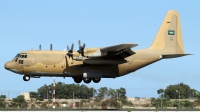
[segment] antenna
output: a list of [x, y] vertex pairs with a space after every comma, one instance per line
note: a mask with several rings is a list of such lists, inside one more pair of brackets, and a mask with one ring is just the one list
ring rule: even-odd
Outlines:
[[52, 44], [50, 44], [50, 50], [52, 50]]
[[40, 43], [39, 48], [40, 51], [42, 48]]

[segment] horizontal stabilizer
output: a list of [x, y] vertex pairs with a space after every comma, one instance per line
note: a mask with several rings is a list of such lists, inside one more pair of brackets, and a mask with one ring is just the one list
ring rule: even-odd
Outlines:
[[185, 56], [190, 55], [192, 54], [165, 54], [167, 55], [162, 55], [163, 60], [164, 59], [171, 58], [175, 58]]

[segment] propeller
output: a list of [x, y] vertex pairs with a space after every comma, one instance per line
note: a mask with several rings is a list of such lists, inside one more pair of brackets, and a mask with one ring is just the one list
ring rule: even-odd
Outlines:
[[82, 47], [80, 39], [79, 41], [78, 41], [79, 45], [79, 50], [77, 52], [83, 56], [84, 56], [84, 49], [86, 45], [85, 42]]
[[66, 54], [70, 57], [68, 58], [72, 57], [73, 59], [73, 49], [74, 45], [73, 42], [70, 50], [68, 45], [67, 47], [68, 53]]

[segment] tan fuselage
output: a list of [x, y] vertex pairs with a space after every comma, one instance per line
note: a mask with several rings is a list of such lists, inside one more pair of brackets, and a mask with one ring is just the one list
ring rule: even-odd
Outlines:
[[[15, 67], [15, 71], [13, 68], [13, 72], [15, 72], [19, 74], [24, 74], [29, 75], [33, 77], [47, 76], [66, 77], [82, 77], [83, 71], [101, 71], [102, 73], [102, 78], [113, 78], [121, 76], [135, 71], [140, 68], [159, 60], [160, 59], [160, 55], [153, 53], [146, 53], [138, 51], [135, 52], [137, 53], [133, 55], [127, 58], [126, 57], [127, 63], [119, 64], [97, 64], [91, 65], [83, 64], [83, 61], [79, 61], [73, 60], [70, 58], [66, 57], [66, 51], [44, 51], [36, 50], [38, 51], [31, 50], [29, 51], [20, 52], [19, 54], [26, 54], [28, 58], [15, 57], [11, 63], [14, 69]], [[21, 60], [23, 60], [23, 64], [18, 63]]]

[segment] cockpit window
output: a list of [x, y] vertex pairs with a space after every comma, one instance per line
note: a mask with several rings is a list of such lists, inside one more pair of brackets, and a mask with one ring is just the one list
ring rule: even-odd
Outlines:
[[27, 58], [27, 55], [26, 54], [22, 54], [18, 56], [21, 58]]
[[19, 57], [21, 55], [19, 54], [18, 54], [14, 57]]

